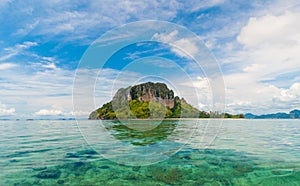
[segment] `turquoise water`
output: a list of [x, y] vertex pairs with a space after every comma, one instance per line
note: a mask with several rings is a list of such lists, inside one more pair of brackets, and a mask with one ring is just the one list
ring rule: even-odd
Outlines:
[[[0, 121], [0, 129], [1, 133], [0, 140], [0, 186], [21, 185], [143, 185], [255, 185], [300, 185], [300, 120], [224, 120], [222, 127], [205, 127], [208, 121], [202, 120], [180, 121], [165, 121], [158, 125], [154, 121], [125, 123], [106, 121], [103, 124], [105, 131], [97, 130], [91, 130], [100, 125], [99, 121], [83, 121], [89, 128], [81, 130], [85, 135], [87, 131], [98, 135], [102, 141], [95, 142], [90, 140], [89, 136], [82, 137], [75, 121]], [[144, 150], [142, 154], [134, 154], [143, 158], [137, 158], [139, 165], [133, 166], [128, 165], [132, 159], [131, 154], [120, 149], [120, 144], [127, 147], [131, 150]], [[107, 132], [119, 143], [110, 143], [111, 148], [107, 149], [99, 148], [107, 145], [103, 132]], [[159, 145], [161, 152], [159, 162], [146, 165], [150, 156], [160, 152], [155, 150]], [[110, 159], [103, 158], [98, 152], [103, 154]], [[139, 125], [139, 130], [131, 129]], [[112, 155], [111, 150], [118, 156], [107, 156]], [[125, 153], [126, 157], [117, 155]], [[196, 123], [199, 130], [195, 131]], [[217, 137], [213, 138], [217, 132]], [[215, 139], [211, 144], [211, 139]]]

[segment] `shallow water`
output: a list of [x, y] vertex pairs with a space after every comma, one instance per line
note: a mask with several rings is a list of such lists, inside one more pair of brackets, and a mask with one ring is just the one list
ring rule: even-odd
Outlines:
[[[0, 121], [0, 129], [1, 133], [0, 140], [0, 185], [122, 185], [300, 185], [300, 120], [224, 120], [222, 128], [211, 126], [207, 128], [208, 120], [186, 120], [184, 121], [165, 121], [159, 124], [154, 121], [127, 123], [106, 121], [102, 123], [98, 121], [83, 121], [86, 125], [86, 129], [81, 127], [81, 132], [86, 135], [82, 137], [75, 121]], [[103, 132], [109, 133], [117, 143], [105, 140]], [[157, 125], [151, 130], [140, 130], [142, 125]], [[158, 162], [147, 165], [152, 159], [158, 157]], [[128, 166], [131, 161], [137, 163], [133, 166]], [[212, 137], [218, 134], [216, 139], [211, 143]], [[139, 131], [133, 128], [139, 124]], [[112, 146], [109, 150], [106, 145]], [[88, 131], [91, 135], [86, 137]], [[125, 146], [131, 148], [121, 149]], [[103, 126], [100, 131], [99, 125]], [[105, 159], [102, 155], [109, 158]]]

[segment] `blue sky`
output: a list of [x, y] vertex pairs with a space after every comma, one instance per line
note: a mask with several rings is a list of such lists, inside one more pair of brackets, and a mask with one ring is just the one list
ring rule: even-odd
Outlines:
[[[83, 54], [93, 42], [103, 34], [110, 30], [134, 21], [153, 20], [167, 21], [184, 26], [199, 36], [215, 57], [221, 68], [226, 88], [226, 111], [233, 113], [253, 112], [258, 114], [271, 112], [286, 111], [300, 107], [300, 42], [299, 3], [295, 0], [256, 0], [252, 1], [212, 0], [186, 1], [180, 0], [158, 1], [131, 1], [127, 0], [113, 1], [58, 1], [54, 0], [44, 1], [24, 1], [0, 0], [0, 49], [0, 118], [32, 118], [55, 117], [73, 117], [72, 89], [76, 69]], [[172, 50], [172, 47], [156, 43], [144, 43], [144, 48], [142, 44], [129, 46], [113, 56], [100, 75], [97, 69], [86, 69], [86, 81], [89, 81], [89, 76], [97, 76], [95, 106], [99, 106], [110, 99], [115, 90], [120, 87], [136, 82], [141, 72], [145, 70], [141, 64], [155, 65], [160, 73], [167, 72], [178, 73], [166, 68], [179, 63], [184, 70], [194, 69], [190, 60]], [[170, 76], [169, 85], [173, 82], [174, 88], [180, 87], [180, 94], [195, 106], [205, 110], [209, 110], [209, 86], [204, 74], [197, 70], [198, 74], [189, 73], [191, 79], [178, 78]], [[147, 56], [153, 56], [158, 57], [152, 59], [146, 58], [135, 63], [139, 63], [140, 69], [136, 72], [130, 64], [126, 69], [121, 70], [121, 61], [134, 61]], [[87, 116], [91, 108], [87, 106], [78, 113], [83, 117]], [[113, 89], [100, 87], [108, 87], [118, 77], [122, 77]], [[189, 88], [196, 89], [200, 96], [196, 99], [193, 92]], [[188, 81], [193, 81], [196, 86], [190, 87]], [[183, 45], [188, 51], [193, 49], [189, 46]], [[166, 60], [161, 58], [167, 58], [177, 63]], [[185, 43], [177, 42], [178, 46]]]

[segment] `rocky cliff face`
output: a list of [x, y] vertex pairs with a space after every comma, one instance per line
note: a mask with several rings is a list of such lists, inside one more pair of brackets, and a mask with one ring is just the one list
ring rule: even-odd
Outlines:
[[[113, 98], [113, 100], [105, 104], [100, 108], [94, 111], [90, 114], [89, 119], [117, 119], [150, 118], [174, 118], [187, 117], [192, 118], [199, 117], [199, 115], [204, 113], [202, 112], [188, 104], [183, 98], [181, 100], [178, 96], [174, 96], [174, 92], [168, 88], [166, 84], [160, 83], [147, 82], [142, 84], [137, 85], [119, 89]], [[204, 112], [206, 118], [208, 114]]]
[[142, 84], [128, 87], [125, 89], [123, 88], [118, 90], [113, 99], [113, 101], [116, 101], [121, 102], [126, 101], [137, 100], [143, 102], [149, 101], [150, 102], [156, 102], [170, 108], [174, 108], [174, 93], [173, 91], [168, 89], [167, 85], [166, 85], [162, 83], [156, 83], [148, 82]]

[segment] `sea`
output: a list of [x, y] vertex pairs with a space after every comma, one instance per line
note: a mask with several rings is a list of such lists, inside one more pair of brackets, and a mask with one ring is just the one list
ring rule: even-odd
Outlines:
[[274, 119], [270, 120], [242, 119], [206, 119], [184, 119], [182, 120], [138, 120], [116, 121], [62, 120], [0, 121], [0, 186], [58, 185], [79, 186], [110, 185], [117, 186], [121, 185], [156, 186], [174, 185], [193, 186], [203, 185], [208, 186], [232, 185], [243, 186], [253, 185], [282, 186], [300, 186], [300, 120], [282, 120]]

